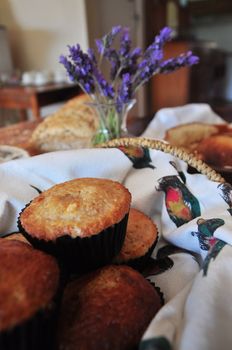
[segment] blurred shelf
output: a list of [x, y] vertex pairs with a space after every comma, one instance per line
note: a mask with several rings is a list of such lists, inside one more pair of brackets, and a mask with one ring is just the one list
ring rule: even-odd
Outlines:
[[189, 10], [190, 16], [200, 16], [217, 15], [221, 15], [231, 13], [232, 15], [232, 1], [230, 0], [199, 0], [197, 1], [189, 1]]
[[21, 120], [27, 120], [27, 110], [30, 109], [35, 120], [39, 120], [41, 118], [40, 113], [40, 109], [41, 107], [67, 100], [73, 97], [78, 95], [80, 92], [80, 88], [76, 85], [65, 83], [61, 84], [49, 84], [41, 86], [4, 85], [0, 86], [0, 108], [5, 109], [11, 109], [20, 111], [21, 115]]

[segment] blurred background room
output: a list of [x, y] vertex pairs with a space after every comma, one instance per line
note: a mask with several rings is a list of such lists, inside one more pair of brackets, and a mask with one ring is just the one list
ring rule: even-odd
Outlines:
[[[8, 86], [14, 85], [35, 86], [41, 89], [45, 86], [54, 86], [59, 85], [59, 91], [55, 90], [56, 100], [52, 100], [50, 87], [48, 102], [45, 102], [45, 97], [41, 96], [41, 109], [37, 112], [43, 117], [48, 115], [57, 108], [66, 99], [78, 93], [78, 88], [70, 83], [67, 78], [64, 70], [59, 61], [59, 55], [67, 53], [67, 45], [79, 43], [84, 50], [94, 46], [94, 40], [101, 37], [114, 26], [119, 24], [130, 28], [134, 46], [147, 47], [161, 28], [167, 25], [174, 29], [175, 39], [166, 45], [166, 57], [176, 55], [187, 50], [191, 50], [200, 57], [200, 63], [194, 67], [182, 69], [174, 74], [155, 76], [144, 88], [139, 91], [138, 102], [131, 113], [138, 117], [152, 119], [157, 110], [166, 107], [172, 107], [194, 102], [201, 103], [207, 103], [221, 116], [230, 122], [232, 111], [232, 43], [231, 39], [232, 21], [232, 0], [81, 0], [51, 0], [47, 1], [23, 0], [1, 0], [0, 7], [0, 105], [1, 107], [1, 91]], [[19, 116], [13, 100], [11, 112], [0, 107], [1, 124], [15, 122]], [[69, 90], [60, 88], [60, 84], [69, 86]], [[27, 110], [27, 117], [31, 118], [31, 111]]]

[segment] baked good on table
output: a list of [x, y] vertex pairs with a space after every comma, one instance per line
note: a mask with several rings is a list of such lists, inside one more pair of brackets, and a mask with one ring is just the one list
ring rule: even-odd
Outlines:
[[90, 98], [88, 94], [80, 93], [82, 94], [77, 95], [77, 96], [70, 99], [66, 102], [61, 107], [59, 110], [59, 111], [63, 111], [73, 109], [75, 109], [81, 105], [91, 101]]
[[74, 350], [78, 349], [87, 350], [94, 350], [98, 349], [111, 350], [118, 350], [135, 349], [148, 325], [162, 305], [160, 294], [156, 290], [140, 273], [127, 266], [119, 266], [109, 265], [70, 282], [65, 289], [60, 313], [58, 329], [58, 348], [64, 350]]
[[55, 329], [57, 314], [56, 298], [58, 297], [60, 273], [58, 265], [56, 261], [53, 257], [35, 249], [29, 245], [19, 241], [2, 239], [0, 242], [0, 255], [1, 259], [0, 270], [0, 350], [30, 350], [53, 349], [55, 337], [54, 333]]
[[121, 248], [125, 237], [128, 216], [131, 200], [131, 194], [123, 185], [118, 182], [107, 179], [91, 178], [79, 178], [56, 185], [42, 193], [37, 197], [21, 212], [18, 223], [19, 229], [34, 246], [55, 255], [72, 272], [79, 272], [95, 268], [110, 262], [115, 255], [117, 255]]
[[214, 135], [228, 128], [227, 124], [219, 124], [221, 125], [203, 123], [197, 122], [189, 123], [179, 125], [169, 129], [166, 132], [164, 139], [169, 142], [169, 143], [178, 147], [194, 148], [198, 143], [200, 141], [212, 135]]
[[123, 244], [122, 248], [118, 255], [115, 257], [114, 262], [120, 264], [127, 264], [139, 270], [142, 270], [150, 256], [154, 248], [158, 238], [158, 231], [156, 226], [152, 220], [146, 215], [137, 209], [131, 208], [129, 214], [128, 222], [125, 240]]
[[187, 123], [189, 124], [184, 124], [171, 128], [166, 131], [165, 138], [166, 141], [175, 146], [184, 148], [185, 150], [193, 153], [200, 159], [201, 159], [210, 165], [215, 168], [220, 167], [232, 166], [231, 142], [232, 136], [232, 129], [230, 124], [217, 124], [195, 123]]
[[37, 126], [32, 135], [30, 141], [31, 147], [41, 152], [46, 152], [59, 150], [63, 150], [88, 147], [91, 146], [91, 140], [98, 127], [98, 119], [93, 108], [85, 104], [90, 101], [89, 95], [79, 95], [66, 103], [55, 113], [47, 117]]
[[221, 134], [213, 136], [212, 136], [201, 141], [198, 145], [196, 149], [196, 150], [200, 155], [202, 160], [209, 164], [213, 166], [224, 167], [232, 167], [232, 133], [228, 134]]
[[[8, 235], [6, 235], [2, 237], [0, 238], [4, 240], [14, 240], [21, 241], [25, 243], [30, 244], [26, 238], [19, 232], [14, 232], [16, 233], [12, 233]], [[1, 239], [0, 241], [1, 244]]]

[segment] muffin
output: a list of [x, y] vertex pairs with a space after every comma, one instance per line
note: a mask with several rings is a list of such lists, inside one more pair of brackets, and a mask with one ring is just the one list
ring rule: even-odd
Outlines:
[[27, 244], [19, 241], [2, 239], [0, 245], [0, 254], [1, 258], [0, 271], [0, 350], [29, 350], [54, 349], [54, 344], [55, 330], [57, 314], [57, 308], [56, 304], [59, 292], [60, 274], [58, 265], [54, 257], [48, 255], [40, 251], [36, 250]]
[[85, 275], [69, 283], [65, 289], [61, 309], [58, 325], [58, 349], [67, 350], [81, 349], [84, 350], [123, 350], [136, 348], [143, 334], [150, 322], [162, 305], [161, 299], [159, 294], [151, 284], [138, 272], [127, 266], [108, 265], [100, 269]]
[[1, 237], [0, 242], [0, 244], [2, 240], [14, 240], [21, 241], [25, 243], [30, 244], [24, 236], [19, 232], [16, 232], [12, 233], [5, 235], [2, 237]]
[[65, 266], [70, 272], [75, 273], [84, 272], [101, 266], [110, 262], [114, 256], [118, 254], [124, 241], [131, 199], [131, 194], [123, 185], [118, 182], [107, 179], [87, 178], [80, 178], [56, 185], [41, 194], [36, 198], [21, 212], [18, 223], [19, 229], [34, 246], [55, 255]]
[[145, 266], [157, 242], [158, 237], [158, 233], [157, 228], [153, 221], [150, 218], [140, 211], [133, 208], [131, 208], [129, 213], [129, 217], [128, 222], [125, 240], [121, 250], [114, 260], [115, 263], [120, 264], [127, 264], [141, 271]]

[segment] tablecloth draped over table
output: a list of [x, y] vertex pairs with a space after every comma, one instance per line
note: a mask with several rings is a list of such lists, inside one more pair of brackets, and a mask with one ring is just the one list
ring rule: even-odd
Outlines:
[[132, 195], [132, 206], [144, 212], [156, 222], [159, 232], [159, 242], [152, 255], [156, 263], [154, 271], [148, 269], [146, 273], [147, 278], [159, 286], [164, 296], [165, 304], [151, 322], [140, 343], [140, 349], [153, 349], [166, 350], [170, 349], [191, 350], [232, 349], [232, 333], [231, 329], [232, 315], [232, 209], [232, 185], [210, 181], [204, 174], [190, 174], [186, 163], [173, 155], [158, 150], [140, 147], [131, 148], [89, 149], [55, 152], [0, 164], [0, 234], [17, 231], [17, 217], [22, 208], [33, 198], [38, 195], [38, 190], [43, 191], [55, 184], [79, 177], [89, 177], [108, 178], [119, 181], [127, 187]]
[[204, 123], [217, 124], [225, 123], [225, 121], [213, 111], [209, 105], [204, 103], [194, 103], [172, 108], [163, 108], [158, 111], [147, 127], [142, 136], [149, 138], [154, 138], [163, 139], [165, 135], [166, 130], [181, 124], [196, 122]]

